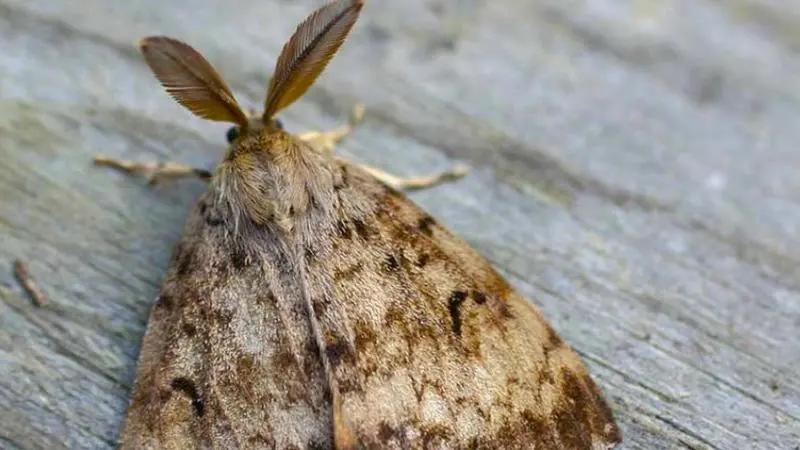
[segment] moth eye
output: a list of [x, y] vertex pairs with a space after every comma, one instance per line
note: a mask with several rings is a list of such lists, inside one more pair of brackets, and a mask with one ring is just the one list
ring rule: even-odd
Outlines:
[[274, 123], [276, 127], [282, 130], [284, 129], [284, 127], [282, 123], [279, 119], [275, 118], [277, 119], [273, 119]]
[[228, 143], [232, 143], [239, 135], [239, 130], [237, 126], [231, 126], [233, 127], [229, 128], [226, 134], [226, 138], [228, 142]]

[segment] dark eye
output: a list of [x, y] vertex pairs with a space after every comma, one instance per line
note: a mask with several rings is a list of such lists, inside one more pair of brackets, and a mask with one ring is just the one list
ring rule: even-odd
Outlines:
[[282, 130], [284, 129], [282, 122], [278, 119], [277, 118], [273, 119], [273, 120], [276, 127]]
[[233, 127], [229, 128], [226, 134], [226, 138], [229, 143], [232, 143], [239, 135], [239, 130], [237, 126], [231, 126]]

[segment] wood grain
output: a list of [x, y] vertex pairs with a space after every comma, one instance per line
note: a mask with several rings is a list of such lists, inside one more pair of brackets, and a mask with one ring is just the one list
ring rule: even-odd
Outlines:
[[[789, 0], [545, 0], [461, 1], [414, 0], [403, 2], [369, 1], [347, 44], [307, 96], [280, 116], [288, 128], [298, 131], [338, 126], [354, 102], [366, 104], [365, 124], [341, 147], [340, 154], [403, 174], [429, 173], [464, 161], [475, 170], [463, 181], [412, 194], [415, 200], [468, 240], [541, 307], [560, 334], [580, 352], [611, 401], [625, 433], [624, 449], [795, 449], [800, 443], [800, 160], [800, 4]], [[245, 107], [259, 107], [281, 44], [318, 1], [243, 0], [235, 4], [205, 0], [107, 2], [103, 0], [0, 0], [0, 268], [0, 447], [9, 449], [110, 448], [116, 439], [147, 315], [190, 204], [205, 187], [198, 181], [169, 182], [157, 187], [90, 164], [96, 152], [136, 160], [171, 159], [210, 169], [223, 153], [226, 126], [197, 120], [164, 95], [134, 47], [140, 36], [165, 33], [190, 42], [218, 68]], [[36, 309], [13, 279], [12, 262], [23, 259], [49, 301]]]

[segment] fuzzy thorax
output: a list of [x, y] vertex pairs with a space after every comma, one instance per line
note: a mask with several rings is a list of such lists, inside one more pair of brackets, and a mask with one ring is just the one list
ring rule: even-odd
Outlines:
[[335, 173], [331, 156], [321, 152], [310, 145], [279, 129], [268, 127], [242, 134], [233, 144], [225, 160], [220, 164], [212, 184], [219, 194], [219, 199], [227, 204], [237, 224], [245, 220], [257, 225], [274, 225], [285, 233], [292, 233], [297, 218], [304, 215], [312, 208], [322, 209], [333, 207]]

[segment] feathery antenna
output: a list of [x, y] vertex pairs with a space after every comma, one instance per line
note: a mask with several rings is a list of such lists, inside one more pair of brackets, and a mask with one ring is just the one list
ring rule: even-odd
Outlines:
[[139, 41], [139, 47], [147, 63], [167, 92], [178, 102], [196, 115], [209, 120], [230, 122], [243, 126], [247, 124], [247, 117], [238, 104], [231, 91], [210, 63], [198, 52], [186, 43], [164, 36], [150, 36]]
[[364, 3], [364, 0], [336, 0], [318, 9], [310, 15], [297, 28], [290, 40], [285, 44], [276, 64], [276, 67], [268, 88], [263, 120], [268, 121], [280, 110], [288, 106], [305, 93], [324, 69], [344, 41], [355, 22]]

